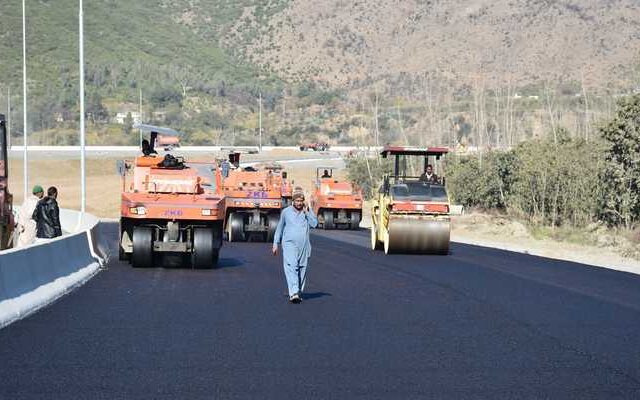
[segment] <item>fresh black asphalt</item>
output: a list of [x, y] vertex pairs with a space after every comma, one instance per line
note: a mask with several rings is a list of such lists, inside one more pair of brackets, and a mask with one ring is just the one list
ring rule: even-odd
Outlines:
[[[640, 399], [640, 276], [571, 263], [453, 243], [450, 256], [386, 255], [368, 249], [368, 232], [315, 232], [312, 238], [313, 250], [308, 290], [302, 305], [287, 304], [280, 258], [269, 255], [270, 246], [263, 243], [224, 243], [220, 267], [211, 271], [166, 268], [136, 270], [116, 260], [84, 286], [32, 316], [0, 331], [0, 399], [9, 399], [411, 399]], [[115, 224], [103, 224], [102, 228], [115, 245]]]

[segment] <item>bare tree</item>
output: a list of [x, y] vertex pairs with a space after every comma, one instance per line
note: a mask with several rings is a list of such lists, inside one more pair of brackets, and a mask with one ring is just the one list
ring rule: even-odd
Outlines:
[[545, 82], [544, 95], [545, 93], [545, 100], [549, 117], [552, 132], [554, 141], [554, 143], [557, 143], [557, 126], [554, 100], [554, 96], [550, 89], [549, 82]]
[[589, 108], [589, 104], [586, 87], [584, 69], [581, 69], [581, 79], [582, 93], [584, 104], [584, 118], [585, 140], [589, 142], [590, 134], [590, 123]]

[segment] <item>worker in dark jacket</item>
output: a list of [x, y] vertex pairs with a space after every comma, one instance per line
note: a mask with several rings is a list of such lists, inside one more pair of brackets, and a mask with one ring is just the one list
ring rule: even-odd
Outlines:
[[431, 164], [427, 165], [424, 172], [419, 178], [421, 181], [432, 184], [437, 184], [439, 183], [439, 179], [437, 175], [433, 172], [433, 168]]
[[59, 209], [57, 201], [57, 188], [52, 186], [47, 189], [47, 196], [40, 200], [37, 205], [31, 218], [36, 221], [37, 231], [36, 237], [39, 239], [49, 239], [62, 236], [61, 226], [59, 216]]

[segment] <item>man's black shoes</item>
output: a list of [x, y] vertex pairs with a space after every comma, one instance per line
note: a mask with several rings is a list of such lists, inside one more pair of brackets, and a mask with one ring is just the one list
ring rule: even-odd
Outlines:
[[302, 300], [300, 295], [298, 294], [300, 293], [296, 293], [291, 296], [290, 295], [289, 301], [290, 303], [297, 304], [301, 303]]

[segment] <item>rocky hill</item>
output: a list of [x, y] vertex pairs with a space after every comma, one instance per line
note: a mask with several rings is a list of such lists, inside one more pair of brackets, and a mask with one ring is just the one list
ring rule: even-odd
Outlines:
[[[297, 80], [314, 79], [336, 84], [370, 81], [406, 74], [417, 75], [429, 72], [461, 82], [469, 82], [480, 76], [490, 82], [524, 85], [541, 81], [584, 81], [592, 85], [626, 85], [638, 77], [632, 75], [632, 66], [638, 62], [640, 53], [640, 3], [636, 0], [382, 0], [375, 1], [318, 0], [296, 0], [271, 17], [266, 26], [246, 48], [246, 54], [252, 62], [265, 65], [284, 78]], [[227, 35], [227, 43], [238, 43], [247, 26], [256, 26], [253, 9], [245, 9], [245, 15]]]

